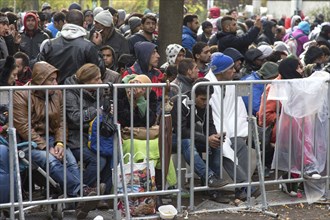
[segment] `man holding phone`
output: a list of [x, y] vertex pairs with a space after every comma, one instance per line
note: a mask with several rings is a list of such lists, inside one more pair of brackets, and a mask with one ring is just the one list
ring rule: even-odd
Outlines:
[[[191, 146], [191, 139], [190, 135], [191, 127], [190, 121], [191, 113], [191, 106], [189, 102], [191, 95], [190, 91], [184, 94], [181, 106], [181, 143], [183, 156], [188, 164], [190, 164], [190, 152], [191, 147], [194, 147], [194, 171], [201, 179], [204, 184], [207, 183], [208, 186], [214, 188], [219, 188], [228, 184], [230, 182], [220, 178], [220, 155], [221, 153], [220, 148], [225, 138], [225, 134], [221, 134], [217, 133], [215, 126], [213, 123], [212, 111], [211, 106], [208, 105], [208, 101], [207, 94], [209, 89], [209, 98], [214, 91], [213, 86], [198, 86], [195, 91], [196, 95], [195, 102], [195, 133], [194, 138], [195, 142], [195, 146]], [[177, 141], [177, 135], [178, 108], [176, 100], [174, 102], [174, 106], [172, 110], [173, 139], [173, 150], [176, 151]], [[216, 192], [211, 195], [213, 200], [223, 203], [229, 203], [228, 199], [221, 196]], [[206, 164], [201, 156], [202, 152], [207, 152], [206, 147], [209, 146], [209, 165]], [[199, 78], [194, 83], [209, 81], [206, 78]], [[208, 169], [208, 176], [206, 176], [206, 172]], [[210, 111], [206, 111], [208, 107]]]

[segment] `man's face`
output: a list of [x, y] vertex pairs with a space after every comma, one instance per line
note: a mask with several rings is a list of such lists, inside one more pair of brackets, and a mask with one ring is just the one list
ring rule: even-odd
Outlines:
[[204, 33], [208, 35], [211, 35], [212, 33], [213, 27], [209, 26], [211, 27], [207, 27], [204, 29]]
[[17, 78], [18, 76], [18, 69], [17, 67], [13, 70], [12, 71], [8, 79], [8, 85], [12, 86], [15, 85], [15, 81], [19, 78]]
[[0, 23], [0, 36], [5, 36], [6, 34], [9, 30], [9, 25], [4, 23]]
[[187, 23], [188, 26], [193, 32], [197, 33], [200, 25], [199, 22], [198, 18], [194, 18], [192, 22]]
[[54, 21], [54, 25], [57, 30], [60, 31], [61, 31], [64, 24], [64, 22], [60, 20], [59, 22]]
[[235, 72], [234, 65], [233, 67], [222, 73], [223, 77], [224, 82], [225, 81], [229, 81], [233, 80], [234, 75], [236, 71]]
[[236, 19], [237, 19], [238, 15], [237, 11], [233, 11], [230, 15]]
[[89, 24], [93, 24], [94, 19], [92, 15], [88, 15], [84, 17], [86, 23]]
[[196, 57], [200, 62], [205, 64], [210, 62], [211, 58], [210, 48], [209, 46], [205, 46], [200, 54], [196, 54]]
[[176, 65], [182, 60], [185, 58], [185, 52], [184, 51], [180, 51], [177, 56], [175, 62]]
[[198, 74], [199, 70], [197, 65], [194, 61], [193, 68], [188, 70], [189, 76], [189, 78], [195, 81], [198, 77]]
[[22, 58], [15, 58], [15, 63], [17, 67], [18, 71], [18, 75], [21, 76], [19, 75], [23, 75], [23, 74], [26, 70], [27, 67], [24, 67]]
[[113, 55], [111, 50], [109, 49], [105, 49], [103, 50], [102, 51], [103, 59], [107, 68], [111, 67], [113, 62]]
[[149, 66], [153, 67], [157, 67], [158, 65], [160, 56], [159, 55], [156, 49], [155, 48], [151, 55], [149, 62]]
[[276, 30], [275, 37], [276, 39], [280, 41], [282, 40], [286, 33], [284, 28], [281, 28], [279, 32], [277, 31]]
[[34, 30], [36, 23], [35, 18], [31, 16], [30, 16], [26, 18], [26, 25], [28, 30], [30, 31]]
[[229, 26], [229, 32], [234, 33], [238, 32], [237, 31], [237, 24], [236, 20], [234, 20], [229, 24], [228, 28]]
[[99, 32], [102, 32], [105, 27], [101, 24], [95, 21], [94, 27], [95, 25], [95, 30]]
[[195, 106], [200, 109], [205, 109], [207, 105], [208, 100], [207, 99], [207, 95], [198, 95], [197, 97], [196, 95], [195, 102]]
[[143, 25], [142, 23], [142, 30], [147, 33], [150, 34], [154, 33], [154, 32], [156, 29], [156, 22], [150, 19], [146, 19], [146, 21], [145, 21]]
[[[48, 76], [48, 78], [44, 81], [42, 85], [50, 86], [57, 85], [58, 85], [57, 80], [57, 74], [58, 73], [54, 72], [52, 74]], [[48, 96], [49, 94], [50, 96], [54, 94], [55, 94], [55, 90], [49, 90], [48, 92]]]
[[242, 66], [242, 61], [240, 60], [238, 60], [234, 62], [234, 68], [236, 73], [237, 73], [241, 70]]

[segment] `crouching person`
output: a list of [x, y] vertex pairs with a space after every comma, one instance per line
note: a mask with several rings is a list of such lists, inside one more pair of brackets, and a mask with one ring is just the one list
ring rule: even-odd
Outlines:
[[[81, 182], [80, 181], [80, 172], [76, 161], [69, 147], [64, 150], [63, 141], [64, 141], [63, 126], [63, 98], [60, 90], [48, 90], [48, 101], [46, 98], [47, 93], [46, 90], [32, 90], [30, 97], [28, 90], [14, 92], [13, 100], [14, 110], [14, 124], [20, 137], [24, 141], [28, 141], [31, 133], [31, 141], [37, 142], [37, 148], [31, 151], [32, 157], [32, 161], [45, 170], [48, 162], [49, 166], [49, 176], [55, 180], [63, 189], [64, 185], [64, 167], [63, 163], [64, 153], [66, 156], [66, 183], [67, 193], [69, 197], [84, 196], [93, 196], [97, 195], [95, 190], [87, 186], [83, 186], [83, 192], [80, 191]], [[58, 70], [51, 65], [45, 62], [39, 62], [34, 65], [31, 82], [27, 85], [35, 85], [48, 86], [57, 85], [57, 80]], [[77, 219], [85, 218], [90, 210], [96, 207], [97, 201], [91, 201], [78, 203], [76, 209]], [[49, 140], [46, 141], [47, 129], [49, 133]], [[46, 126], [46, 120], [48, 117], [48, 129]], [[47, 161], [47, 146], [49, 151]], [[29, 127], [29, 118], [31, 119], [30, 123], [31, 129]], [[29, 116], [29, 109], [31, 109], [31, 115]], [[32, 99], [29, 105], [29, 98]]]
[[[207, 117], [207, 93], [208, 89], [207, 86], [198, 86], [195, 91], [196, 95], [195, 104], [195, 112], [191, 112], [189, 101], [191, 97], [191, 93], [189, 90], [182, 99], [181, 116], [181, 149], [184, 159], [190, 166], [190, 149], [194, 147], [194, 171], [202, 180], [202, 182], [206, 183], [206, 179], [208, 187], [217, 188], [222, 187], [228, 184], [230, 182], [220, 178], [220, 172], [218, 167], [220, 167], [220, 150], [221, 142], [224, 138], [222, 134], [217, 133], [216, 129], [213, 123], [212, 110], [211, 106], [209, 106], [209, 117]], [[173, 137], [173, 150], [175, 150], [177, 143], [177, 138], [175, 134], [177, 134], [178, 108], [176, 99], [172, 111], [172, 121], [174, 134]], [[195, 146], [191, 146], [191, 140], [190, 133], [191, 127], [190, 120], [191, 114], [195, 114]], [[229, 199], [220, 196], [219, 192], [213, 191], [210, 198], [218, 202], [225, 203], [229, 202]], [[201, 156], [201, 152], [206, 152], [207, 141], [210, 148], [209, 164], [206, 164]], [[210, 98], [214, 91], [213, 86], [209, 86], [209, 94]], [[200, 82], [209, 81], [201, 77], [200, 79], [196, 80], [194, 84]], [[208, 137], [206, 136], [207, 126], [209, 130]], [[206, 177], [206, 172], [208, 169], [208, 177]]]

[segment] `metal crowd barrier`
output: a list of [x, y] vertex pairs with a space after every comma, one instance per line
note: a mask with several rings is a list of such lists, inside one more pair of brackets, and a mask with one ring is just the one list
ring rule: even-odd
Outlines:
[[[252, 113], [253, 85], [262, 84], [265, 93], [267, 84], [274, 82], [269, 80], [259, 81], [244, 81], [206, 82], [198, 83], [193, 87], [190, 105], [191, 111], [195, 112], [195, 89], [200, 86], [208, 86], [220, 87], [222, 93], [226, 91], [225, 86], [234, 86], [234, 113], [237, 117], [234, 122], [233, 151], [237, 153], [237, 129], [238, 99], [242, 96], [248, 96], [248, 109], [247, 113], [248, 133], [246, 137], [248, 152], [247, 159], [248, 167], [247, 171], [248, 181], [237, 183], [236, 156], [234, 160], [233, 183], [222, 188], [222, 190], [231, 190], [242, 187], [247, 187], [247, 202], [238, 206], [223, 206], [198, 210], [195, 198], [195, 192], [212, 190], [207, 186], [201, 186], [195, 185], [193, 148], [191, 148], [191, 163], [185, 177], [189, 180], [190, 185], [189, 194], [189, 213], [198, 213], [231, 210], [255, 209], [260, 210], [265, 214], [276, 216], [276, 214], [266, 210], [272, 205], [306, 202], [305, 198], [301, 199], [275, 202], [268, 199], [271, 190], [266, 190], [266, 186], [284, 183], [305, 182], [304, 177], [290, 178], [290, 170], [288, 179], [280, 179], [281, 172], [278, 167], [279, 161], [272, 162], [275, 166], [273, 178], [264, 178], [265, 159], [265, 142], [259, 144], [259, 139], [256, 119]], [[177, 149], [178, 155], [176, 171], [177, 177], [177, 189], [167, 189], [164, 169], [162, 169], [162, 187], [156, 191], [151, 191], [140, 193], [129, 193], [124, 186], [124, 193], [117, 193], [117, 183], [119, 175], [117, 171], [117, 164], [121, 165], [121, 169], [123, 173], [123, 152], [121, 147], [114, 147], [113, 158], [114, 169], [113, 180], [113, 193], [108, 195], [100, 195], [100, 165], [97, 166], [97, 196], [69, 198], [66, 194], [67, 190], [66, 167], [66, 157], [64, 157], [64, 176], [63, 197], [51, 198], [51, 179], [49, 175], [49, 163], [46, 167], [46, 195], [44, 199], [37, 200], [33, 198], [34, 179], [32, 173], [32, 166], [28, 166], [28, 195], [23, 201], [22, 193], [18, 190], [18, 198], [15, 202], [15, 191], [16, 185], [10, 184], [10, 203], [0, 204], [0, 209], [10, 208], [10, 218], [14, 219], [18, 212], [20, 219], [25, 219], [24, 210], [37, 205], [47, 205], [51, 210], [51, 205], [59, 205], [84, 201], [114, 199], [114, 219], [121, 219], [121, 214], [117, 208], [118, 199], [125, 201], [125, 211], [126, 219], [137, 219], [142, 217], [131, 216], [128, 209], [128, 198], [136, 196], [160, 196], [172, 194], [176, 194], [177, 198], [176, 205], [179, 214], [183, 213], [182, 194], [183, 184], [181, 180], [181, 151], [181, 107], [182, 95], [178, 86], [170, 85], [179, 91], [177, 100], [178, 110], [178, 120]], [[82, 103], [83, 99], [83, 89], [96, 88], [97, 104], [99, 109], [101, 105], [100, 100], [103, 89], [109, 88], [109, 84], [95, 85], [29, 86], [17, 87], [0, 87], [0, 91], [8, 91], [10, 95], [9, 110], [9, 129], [10, 171], [10, 181], [14, 183], [15, 175], [18, 182], [16, 189], [20, 190], [21, 179], [18, 172], [13, 172], [19, 168], [15, 138], [15, 130], [13, 124], [13, 93], [20, 90], [27, 90], [29, 95], [28, 124], [30, 131], [33, 126], [31, 122], [32, 111], [31, 106], [31, 92], [35, 90], [45, 90], [46, 94], [51, 90], [63, 90], [63, 112], [66, 113], [66, 92], [70, 89], [80, 89], [80, 114], [83, 115]], [[113, 84], [113, 99], [114, 121], [118, 121], [121, 109], [118, 109], [118, 90], [131, 88], [146, 87], [148, 95], [152, 87], [163, 87], [162, 97], [165, 96], [165, 83], [158, 84]], [[326, 186], [325, 196], [329, 200], [329, 139], [327, 145], [327, 159], [324, 173], [322, 173], [322, 178], [325, 182]], [[251, 198], [251, 187], [259, 186], [261, 190], [261, 199], [257, 201]], [[195, 144], [194, 135], [195, 117], [193, 113], [191, 119], [191, 146]], [[253, 168], [252, 161], [257, 162], [258, 180], [252, 180]], [[164, 155], [165, 138], [165, 128], [163, 127], [159, 129], [162, 134], [162, 155]], [[80, 118], [80, 150], [84, 147], [82, 143], [83, 125], [83, 119]], [[67, 121], [66, 114], [63, 114], [64, 127], [63, 132], [63, 138], [67, 133]], [[30, 143], [25, 157], [31, 162], [32, 158], [31, 153], [32, 147]], [[277, 118], [281, 115], [280, 101], [276, 101], [276, 108]], [[206, 144], [206, 164], [209, 164], [209, 145]], [[115, 146], [121, 146], [121, 137], [115, 136]], [[164, 125], [164, 118], [165, 112], [164, 108], [160, 108], [162, 124]], [[220, 177], [223, 177], [223, 160], [220, 161]], [[100, 160], [99, 143], [96, 156], [98, 161]], [[83, 183], [83, 169], [80, 169], [81, 178], [79, 182]], [[146, 216], [143, 219], [150, 219], [159, 216], [158, 215]], [[84, 167], [83, 160], [78, 161], [80, 168]], [[276, 120], [277, 134], [280, 128], [278, 120]], [[165, 168], [165, 163], [162, 158], [160, 167]], [[131, 121], [133, 121], [133, 107], [131, 105]], [[56, 215], [60, 219], [64, 217], [62, 212]], [[133, 152], [133, 140], [131, 140], [131, 157]], [[149, 147], [149, 139], [147, 135], [147, 155]], [[224, 107], [222, 104], [219, 108], [223, 114]], [[285, 83], [287, 80], [280, 80], [276, 83]], [[64, 149], [67, 149], [66, 141], [64, 137]], [[251, 150], [253, 141], [255, 145], [255, 150]], [[212, 97], [208, 89], [207, 98]], [[164, 98], [161, 102], [161, 106], [165, 105]], [[27, 141], [31, 142], [31, 132]], [[224, 125], [222, 123], [220, 127], [223, 132]], [[50, 125], [47, 117], [45, 124]], [[46, 107], [49, 100], [46, 95]], [[260, 102], [266, 102], [266, 96]], [[49, 153], [48, 147], [49, 143], [47, 140], [47, 153]], [[210, 134], [207, 126], [206, 135]], [[46, 139], [49, 134], [49, 129], [47, 129]], [[219, 100], [223, 103], [223, 95]], [[147, 115], [147, 123], [151, 119]], [[299, 169], [303, 173], [303, 165]], [[206, 176], [206, 183], [208, 179], [208, 170]], [[262, 133], [263, 139], [265, 139], [265, 133]], [[209, 106], [206, 113], [210, 113]], [[147, 112], [150, 107], [147, 103]], [[83, 189], [82, 183], [79, 190]], [[133, 95], [129, 98], [133, 101]], [[47, 107], [44, 112], [48, 113]], [[82, 152], [79, 157], [83, 158]], [[222, 118], [227, 116], [221, 114]], [[330, 88], [327, 94], [330, 95]], [[290, 136], [295, 135], [290, 132]], [[131, 127], [135, 126], [132, 122]], [[290, 158], [289, 165], [292, 162]]]

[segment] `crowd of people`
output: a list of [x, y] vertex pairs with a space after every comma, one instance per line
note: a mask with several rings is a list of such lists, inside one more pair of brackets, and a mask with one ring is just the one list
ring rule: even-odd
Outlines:
[[[45, 85], [62, 85], [114, 83], [160, 83], [168, 80], [178, 85], [184, 95], [179, 109], [176, 101], [178, 92], [174, 89], [169, 93], [174, 104], [172, 112], [173, 132], [173, 151], [176, 151], [178, 114], [181, 115], [182, 153], [186, 162], [190, 164], [190, 150], [194, 149], [194, 171], [201, 179], [202, 184], [218, 189], [228, 184], [227, 180], [220, 178], [220, 163], [232, 179], [238, 183], [249, 182], [247, 138], [250, 129], [246, 119], [249, 113], [249, 101], [247, 96], [236, 96], [235, 85], [219, 86], [200, 86], [195, 92], [195, 112], [190, 111], [191, 88], [198, 82], [211, 82], [241, 80], [270, 80], [293, 79], [310, 77], [316, 71], [329, 71], [330, 41], [330, 23], [324, 21], [324, 16], [320, 15], [313, 23], [305, 17], [297, 15], [274, 19], [256, 16], [248, 18], [241, 16], [235, 8], [224, 15], [219, 7], [209, 8], [208, 18], [200, 24], [201, 20], [196, 14], [185, 13], [182, 22], [182, 43], [174, 42], [166, 47], [166, 64], [159, 63], [160, 57], [158, 49], [158, 15], [146, 10], [144, 14], [136, 12], [127, 13], [123, 10], [110, 7], [83, 10], [79, 4], [73, 2], [68, 9], [53, 12], [50, 4], [44, 3], [40, 11], [32, 11], [16, 14], [6, 7], [0, 11], [0, 86]], [[67, 163], [66, 168], [67, 194], [72, 197], [81, 195], [86, 196], [96, 195], [96, 190], [109, 195], [112, 186], [111, 169], [112, 159], [103, 155], [97, 162], [96, 153], [87, 147], [89, 123], [97, 116], [99, 110], [96, 89], [84, 89], [82, 100], [79, 88], [67, 91], [65, 102], [63, 104], [63, 94], [57, 90], [46, 92], [42, 90], [32, 91], [31, 95], [26, 91], [15, 91], [12, 101], [8, 91], [1, 91], [0, 103], [2, 114], [7, 115], [9, 102], [13, 101], [14, 109], [14, 125], [21, 140], [28, 141], [31, 134], [31, 140], [37, 143], [37, 148], [32, 150], [32, 160], [45, 170], [48, 157], [50, 176], [63, 187], [64, 181], [62, 161], [65, 153]], [[162, 87], [153, 87], [149, 90], [140, 87], [135, 89], [120, 89], [118, 93], [118, 121], [123, 128], [131, 126], [131, 113], [133, 109], [133, 127], [151, 127], [159, 122], [160, 106], [163, 96]], [[276, 122], [278, 118], [275, 100], [264, 101], [272, 85], [268, 85], [264, 94], [264, 86], [256, 84], [253, 87], [252, 114], [258, 117], [258, 126], [267, 126], [274, 125], [271, 140], [276, 147]], [[9, 159], [7, 146], [0, 145], [1, 152], [0, 157], [0, 203], [9, 202]], [[76, 213], [78, 218], [85, 218], [92, 208], [109, 208], [108, 201], [92, 201], [78, 205]], [[292, 178], [302, 175], [306, 178], [320, 179], [322, 172], [311, 159], [308, 164], [304, 164], [304, 174], [292, 173]], [[191, 146], [190, 129], [190, 114], [196, 114], [195, 146]], [[211, 190], [210, 198], [218, 202], [230, 202], [217, 190]], [[235, 188], [235, 198], [247, 200], [247, 187]], [[158, 142], [150, 142], [153, 159], [159, 162]], [[167, 175], [168, 186], [175, 186], [176, 182], [174, 167]], [[80, 182], [80, 169], [77, 164], [82, 154], [85, 166], [83, 174], [83, 183]], [[102, 189], [97, 189], [96, 178], [97, 163], [99, 163]], [[8, 126], [6, 121], [1, 121], [0, 134], [5, 138]], [[266, 169], [272, 170], [273, 153], [266, 158]], [[206, 146], [210, 147], [210, 156], [208, 165], [201, 154], [206, 151]], [[293, 194], [297, 192], [297, 188], [288, 184], [284, 184], [288, 193]], [[257, 197], [260, 193], [258, 187], [252, 187], [251, 195]], [[80, 139], [81, 119], [83, 126], [83, 143]], [[29, 106], [32, 110], [30, 128], [29, 124]], [[49, 111], [44, 111], [46, 99]], [[134, 146], [143, 145], [136, 140]], [[62, 134], [65, 126], [67, 137]], [[131, 144], [124, 141], [124, 148]], [[64, 113], [67, 125], [63, 124]], [[49, 148], [49, 159], [45, 150]], [[46, 117], [49, 123], [46, 129]], [[66, 104], [66, 112], [62, 111]]]

